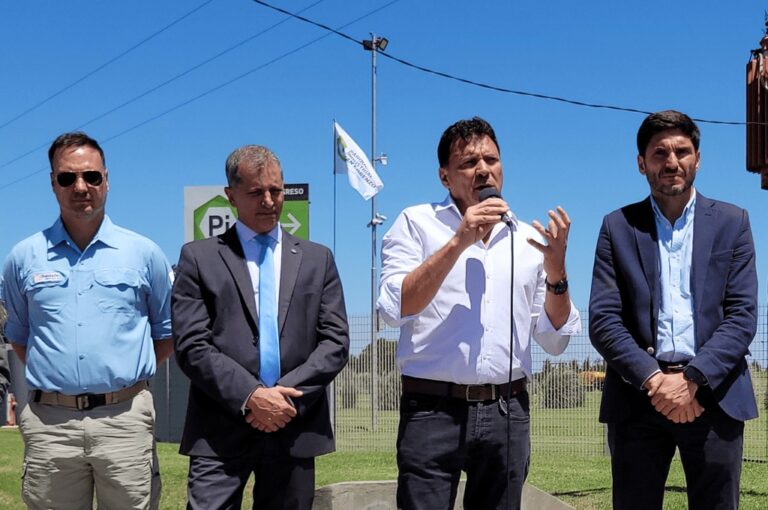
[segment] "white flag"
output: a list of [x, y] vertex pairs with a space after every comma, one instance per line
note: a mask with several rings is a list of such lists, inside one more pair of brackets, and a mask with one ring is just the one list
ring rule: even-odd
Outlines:
[[339, 124], [334, 122], [335, 145], [334, 174], [347, 174], [350, 185], [366, 200], [374, 196], [383, 188], [383, 184], [364, 152], [354, 140], [343, 130]]

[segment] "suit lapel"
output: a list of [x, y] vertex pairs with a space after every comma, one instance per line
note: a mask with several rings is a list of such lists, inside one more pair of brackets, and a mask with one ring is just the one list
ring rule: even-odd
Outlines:
[[637, 252], [646, 282], [651, 300], [651, 311], [650, 338], [654, 339], [651, 347], [655, 347], [658, 332], [659, 314], [659, 237], [656, 231], [656, 219], [654, 215], [650, 197], [647, 197], [640, 205], [639, 213], [635, 225], [635, 240], [637, 244]]
[[248, 271], [242, 246], [238, 237], [234, 226], [221, 235], [220, 239], [222, 242], [219, 249], [219, 253], [230, 272], [243, 301], [252, 319], [254, 324], [258, 324], [258, 319], [252, 282]]
[[283, 230], [282, 233], [283, 239], [283, 243], [281, 259], [281, 271], [278, 310], [278, 329], [282, 338], [282, 333], [286, 318], [287, 313], [294, 290], [302, 257], [302, 251], [298, 239]]
[[691, 277], [693, 290], [693, 297], [696, 314], [700, 311], [704, 289], [704, 285], [706, 281], [710, 258], [717, 230], [715, 226], [718, 215], [718, 210], [715, 206], [715, 202], [698, 193], [695, 207], [693, 241], [693, 247]]
[[648, 285], [653, 306], [652, 310], [654, 338], [656, 325], [658, 319], [659, 299], [659, 268], [658, 237], [656, 229], [655, 218], [650, 201], [650, 197], [641, 203], [641, 210], [634, 230], [640, 263]]

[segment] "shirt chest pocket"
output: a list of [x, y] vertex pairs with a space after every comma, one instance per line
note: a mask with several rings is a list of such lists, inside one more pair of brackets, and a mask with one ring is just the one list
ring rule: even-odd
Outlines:
[[138, 271], [127, 268], [115, 268], [98, 270], [94, 271], [93, 279], [94, 283], [92, 290], [99, 310], [103, 312], [133, 314], [137, 312], [142, 285], [142, 280]]
[[67, 302], [67, 298], [69, 291], [69, 279], [67, 274], [57, 272], [36, 273], [29, 276], [26, 280], [24, 286], [24, 290], [30, 307], [44, 313], [57, 313]]

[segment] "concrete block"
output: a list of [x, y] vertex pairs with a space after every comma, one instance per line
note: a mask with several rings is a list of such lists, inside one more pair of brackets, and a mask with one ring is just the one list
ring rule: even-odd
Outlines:
[[[346, 482], [329, 485], [316, 490], [313, 510], [396, 510], [395, 500], [396, 486], [396, 481], [365, 481], [363, 482]], [[523, 510], [575, 510], [557, 498], [526, 483], [524, 487], [522, 506]], [[461, 480], [454, 510], [462, 510], [463, 506], [461, 502], [463, 497], [465, 482]]]

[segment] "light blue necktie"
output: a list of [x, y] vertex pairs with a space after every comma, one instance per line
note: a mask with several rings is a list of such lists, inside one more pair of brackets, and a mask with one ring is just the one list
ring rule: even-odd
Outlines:
[[275, 284], [274, 255], [273, 245], [275, 241], [271, 236], [261, 234], [254, 238], [261, 248], [258, 260], [259, 274], [259, 325], [260, 367], [260, 379], [268, 387], [274, 386], [280, 375], [280, 352], [277, 319], [277, 310]]

